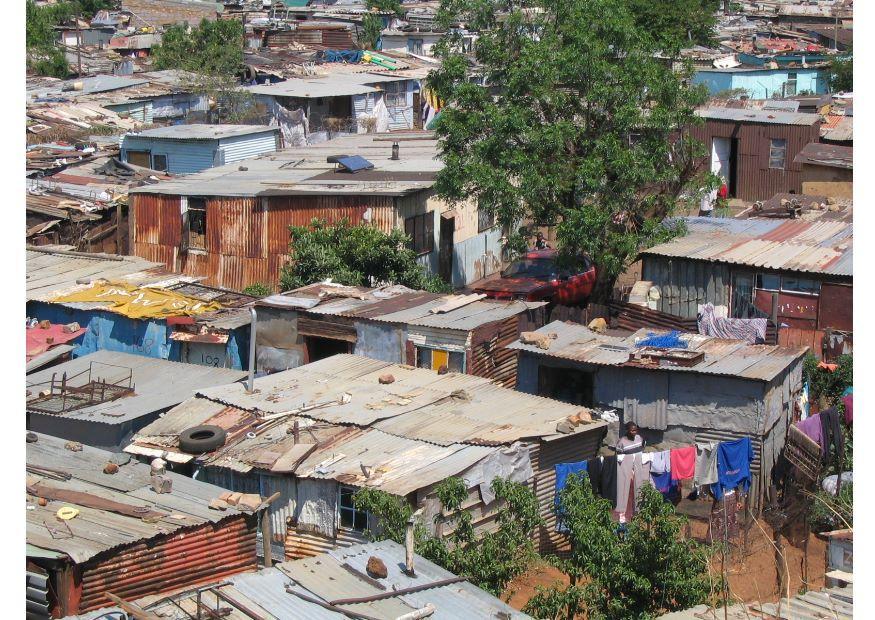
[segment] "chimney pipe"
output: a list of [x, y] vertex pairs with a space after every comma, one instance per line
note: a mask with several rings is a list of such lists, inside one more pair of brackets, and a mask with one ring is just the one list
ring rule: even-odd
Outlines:
[[398, 160], [400, 159], [399, 152], [400, 148], [398, 143], [397, 141], [392, 143], [392, 154], [390, 159], [393, 160]]
[[414, 519], [412, 515], [407, 521], [405, 533], [405, 571], [408, 575], [413, 576], [415, 575], [414, 564]]
[[247, 393], [252, 393], [254, 386], [256, 347], [257, 314], [254, 307], [250, 307], [251, 321], [249, 351], [249, 373], [247, 383]]

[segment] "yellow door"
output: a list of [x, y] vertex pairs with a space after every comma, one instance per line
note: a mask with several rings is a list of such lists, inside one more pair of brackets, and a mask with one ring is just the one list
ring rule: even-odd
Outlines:
[[446, 351], [436, 349], [432, 349], [432, 354], [431, 358], [432, 362], [432, 370], [438, 371], [441, 366], [448, 366], [448, 352]]

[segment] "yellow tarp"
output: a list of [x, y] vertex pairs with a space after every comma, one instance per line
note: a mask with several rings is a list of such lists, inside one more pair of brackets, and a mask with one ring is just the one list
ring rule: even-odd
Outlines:
[[191, 316], [219, 310], [223, 307], [216, 302], [206, 302], [170, 291], [161, 289], [137, 287], [125, 284], [111, 283], [101, 283], [84, 290], [54, 298], [53, 302], [62, 303], [73, 302], [106, 303], [110, 304], [106, 309], [135, 319], [142, 318], [163, 318], [181, 316]]

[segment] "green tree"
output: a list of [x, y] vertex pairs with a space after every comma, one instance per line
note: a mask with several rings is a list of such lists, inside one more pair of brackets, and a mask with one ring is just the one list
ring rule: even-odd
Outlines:
[[681, 536], [685, 522], [654, 488], [644, 485], [639, 498], [639, 511], [628, 524], [626, 533], [619, 536], [616, 523], [612, 520], [610, 502], [594, 496], [588, 479], [572, 476], [560, 495], [563, 509], [563, 523], [567, 526], [571, 547], [570, 558], [556, 562], [572, 579], [571, 586], [540, 589], [524, 610], [538, 618], [572, 619], [584, 613], [591, 620], [619, 620], [652, 618], [669, 611], [684, 609], [705, 602], [711, 592], [708, 570], [709, 549]]
[[378, 15], [369, 13], [364, 16], [362, 23], [362, 29], [359, 35], [359, 45], [364, 49], [371, 50], [375, 50], [383, 28], [382, 18]]
[[400, 0], [367, 0], [366, 5], [369, 10], [376, 10], [382, 12], [391, 12], [399, 17], [403, 17], [405, 13], [401, 4]]
[[292, 260], [281, 270], [280, 283], [283, 290], [289, 290], [330, 278], [336, 283], [355, 286], [374, 286], [382, 283], [399, 284], [412, 288], [436, 292], [447, 292], [452, 289], [436, 276], [428, 273], [416, 262], [416, 254], [408, 247], [409, 237], [397, 229], [388, 234], [368, 224], [352, 225], [346, 219], [336, 224], [328, 224], [323, 220], [314, 219], [309, 226], [290, 226]]
[[243, 68], [243, 24], [236, 20], [203, 20], [198, 26], [190, 29], [183, 25], [174, 25], [164, 31], [161, 44], [152, 49], [156, 69], [180, 69], [213, 76], [236, 76]]
[[[537, 500], [532, 490], [522, 484], [495, 478], [491, 485], [499, 506], [497, 514], [497, 530], [476, 537], [470, 512], [461, 507], [469, 497], [465, 483], [457, 477], [451, 477], [439, 484], [435, 491], [445, 514], [451, 514], [445, 526], [454, 528], [448, 538], [436, 538], [429, 535], [423, 524], [417, 523], [415, 530], [415, 551], [427, 559], [458, 575], [463, 576], [479, 587], [498, 596], [511, 579], [524, 572], [531, 562], [537, 558], [532, 533], [541, 522]], [[356, 507], [378, 517], [379, 529], [375, 532], [368, 532], [370, 537], [378, 540], [389, 539], [403, 544], [406, 524], [412, 513], [412, 508], [404, 499], [376, 489], [362, 488], [353, 498]], [[438, 514], [436, 521], [443, 518]]]
[[830, 88], [832, 92], [853, 92], [853, 59], [850, 53], [845, 56], [837, 56], [829, 63], [829, 78]]
[[698, 45], [710, 46], [714, 43], [714, 29], [717, 19], [718, 0], [625, 0], [634, 18], [639, 31], [653, 38], [653, 44], [665, 54], [674, 56], [683, 48]]
[[[624, 0], [531, 0], [506, 6], [491, 0], [443, 0], [438, 18], [444, 26], [462, 14], [469, 28], [480, 32], [474, 54], [489, 88], [467, 81], [469, 59], [459, 51], [457, 35], [450, 34], [437, 48], [443, 65], [430, 76], [429, 84], [446, 103], [436, 123], [444, 167], [435, 180], [438, 194], [451, 204], [472, 200], [495, 214], [513, 243], [515, 226], [526, 220], [557, 225], [558, 246], [567, 256], [586, 251], [600, 267], [595, 298], [608, 296], [617, 277], [644, 247], [666, 240], [683, 230], [678, 226], [663, 226], [663, 220], [675, 210], [682, 195], [696, 200], [689, 190], [697, 187], [703, 146], [690, 139], [686, 129], [697, 121], [693, 108], [706, 100], [704, 89], [686, 86], [684, 81], [693, 71], [689, 63], [678, 73], [656, 55], [659, 45], [637, 25]], [[498, 17], [500, 7], [508, 9]]]

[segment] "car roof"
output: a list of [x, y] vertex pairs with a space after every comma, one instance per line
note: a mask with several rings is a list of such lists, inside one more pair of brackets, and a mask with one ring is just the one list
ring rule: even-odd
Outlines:
[[558, 255], [558, 250], [554, 249], [546, 249], [544, 250], [531, 250], [526, 252], [523, 258], [530, 259], [555, 259]]

